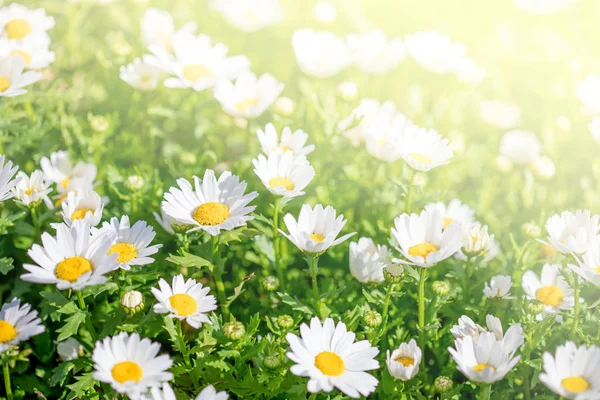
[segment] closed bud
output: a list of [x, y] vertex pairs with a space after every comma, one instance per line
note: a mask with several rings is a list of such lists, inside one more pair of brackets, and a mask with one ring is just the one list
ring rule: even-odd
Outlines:
[[366, 325], [372, 328], [374, 328], [378, 326], [382, 323], [382, 318], [381, 314], [376, 311], [372, 310], [365, 312], [363, 319]]
[[402, 281], [404, 277], [404, 269], [401, 265], [395, 264], [390, 264], [383, 268], [383, 273], [385, 281], [392, 283], [398, 283]]
[[143, 296], [140, 292], [135, 290], [131, 290], [123, 294], [121, 298], [120, 303], [124, 311], [129, 314], [134, 314], [144, 309], [144, 300]]
[[453, 382], [450, 377], [444, 376], [439, 376], [434, 380], [434, 384], [435, 388], [438, 392], [443, 393], [448, 391], [452, 388], [453, 384]]
[[448, 294], [450, 290], [450, 286], [448, 282], [446, 281], [436, 281], [432, 283], [432, 288], [435, 293], [439, 296], [444, 296]]
[[273, 355], [269, 355], [264, 358], [263, 363], [266, 367], [270, 369], [274, 369], [278, 368], [281, 364], [281, 359], [279, 355], [277, 354], [271, 354]]
[[138, 190], [142, 188], [144, 184], [144, 181], [142, 177], [138, 175], [130, 175], [132, 176], [128, 176], [125, 182], [125, 187], [126, 187], [131, 190]]
[[291, 98], [282, 96], [284, 97], [279, 97], [275, 102], [275, 111], [281, 115], [285, 116], [289, 116], [294, 112], [295, 108], [294, 102]]
[[91, 116], [89, 119], [92, 129], [96, 131], [97, 132], [103, 132], [107, 130], [109, 126], [109, 123], [106, 117], [102, 116]]
[[294, 322], [292, 317], [288, 315], [282, 315], [277, 318], [277, 324], [280, 328], [285, 329], [290, 329], [293, 325]]
[[278, 289], [279, 285], [279, 280], [277, 277], [273, 276], [267, 276], [262, 280], [262, 284], [265, 290], [270, 291], [274, 291]]
[[223, 327], [223, 331], [224, 335], [227, 339], [234, 340], [238, 340], [244, 336], [245, 332], [245, 327], [241, 322], [237, 321], [233, 321], [226, 323]]
[[542, 231], [539, 225], [538, 225], [534, 222], [529, 222], [522, 225], [522, 232], [526, 235], [531, 238], [537, 238], [541, 236], [542, 232]]
[[349, 101], [354, 100], [357, 96], [357, 87], [355, 83], [351, 81], [343, 81], [337, 86], [337, 90], [342, 99]]
[[173, 230], [177, 233], [186, 233], [186, 232], [194, 227], [193, 225], [179, 224], [175, 224], [174, 222], [171, 226]]
[[525, 308], [527, 313], [533, 315], [537, 315], [543, 312], [544, 310], [544, 304], [536, 300], [526, 303]]
[[83, 354], [83, 347], [76, 339], [72, 337], [58, 343], [57, 346], [57, 352], [59, 356], [62, 361], [68, 361], [76, 359]]

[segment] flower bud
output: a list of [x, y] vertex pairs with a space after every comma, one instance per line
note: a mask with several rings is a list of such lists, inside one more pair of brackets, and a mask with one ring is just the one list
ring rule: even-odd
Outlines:
[[245, 332], [245, 327], [241, 322], [237, 321], [233, 321], [226, 323], [223, 327], [223, 331], [224, 335], [227, 339], [234, 340], [238, 340], [244, 336]]
[[453, 385], [453, 381], [449, 377], [443, 376], [438, 376], [434, 381], [434, 386], [437, 391], [441, 393], [447, 392], [451, 389]]
[[401, 265], [397, 264], [390, 264], [383, 268], [383, 273], [385, 281], [391, 283], [398, 283], [402, 281], [404, 277], [404, 269]]
[[278, 368], [281, 364], [281, 359], [279, 355], [277, 354], [271, 354], [273, 355], [269, 355], [264, 358], [263, 363], [266, 367], [270, 369], [274, 369]]
[[57, 352], [59, 356], [62, 361], [68, 361], [76, 359], [83, 353], [83, 347], [76, 339], [72, 337], [58, 343], [57, 346]]
[[536, 300], [528, 302], [525, 306], [526, 312], [532, 315], [537, 315], [543, 312], [544, 310], [544, 304]]
[[102, 116], [91, 116], [89, 119], [90, 124], [93, 130], [97, 132], [103, 132], [107, 130], [109, 126], [109, 123], [106, 117]]
[[294, 322], [292, 317], [288, 315], [282, 315], [277, 318], [277, 324], [280, 328], [284, 329], [288, 329], [292, 327]]
[[372, 328], [374, 328], [378, 326], [382, 323], [382, 318], [381, 314], [376, 311], [372, 310], [365, 312], [363, 319], [366, 325]]
[[123, 294], [120, 301], [122, 307], [125, 312], [129, 314], [134, 314], [144, 309], [144, 300], [143, 296], [140, 292], [135, 290], [131, 290]]
[[279, 285], [279, 280], [277, 277], [273, 276], [267, 276], [262, 280], [262, 284], [265, 290], [270, 291], [274, 291], [278, 289]]
[[142, 177], [138, 175], [130, 175], [132, 176], [128, 176], [125, 182], [125, 187], [126, 187], [131, 190], [138, 190], [142, 188], [144, 184], [144, 181]]
[[444, 296], [448, 294], [450, 290], [449, 282], [445, 281], [436, 281], [432, 283], [432, 288], [435, 293], [439, 296]]
[[351, 81], [342, 81], [337, 87], [337, 91], [342, 99], [347, 100], [345, 101], [350, 101], [355, 99], [357, 95], [357, 87], [355, 83]]
[[550, 158], [546, 156], [540, 156], [534, 160], [531, 164], [531, 168], [538, 178], [545, 180], [549, 180], [555, 175], [556, 169], [554, 162]]
[[275, 111], [281, 115], [285, 116], [289, 116], [294, 112], [295, 108], [294, 102], [291, 98], [283, 96], [278, 98], [275, 102]]
[[542, 232], [540, 226], [538, 225], [534, 222], [529, 222], [522, 225], [522, 232], [526, 235], [531, 238], [537, 238], [541, 236]]
[[179, 224], [173, 223], [171, 226], [173, 230], [177, 233], [186, 233], [186, 232], [194, 227], [193, 225], [181, 224]]

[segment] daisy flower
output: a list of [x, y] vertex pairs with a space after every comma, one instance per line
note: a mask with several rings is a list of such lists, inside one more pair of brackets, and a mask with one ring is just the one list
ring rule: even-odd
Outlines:
[[40, 72], [30, 71], [24, 72], [25, 62], [22, 56], [16, 55], [11, 55], [4, 57], [0, 57], [0, 97], [12, 97], [21, 95], [27, 93], [27, 90], [23, 89], [23, 87], [30, 85], [40, 80], [42, 76]]
[[452, 222], [456, 221], [460, 223], [463, 228], [467, 228], [471, 223], [475, 221], [474, 212], [468, 205], [464, 204], [458, 199], [452, 199], [447, 205], [443, 202], [433, 202], [426, 205], [424, 209], [431, 212], [435, 212], [437, 211], [443, 220], [443, 229], [446, 229]]
[[404, 130], [403, 134], [399, 136], [398, 147], [400, 151], [402, 158], [414, 169], [425, 172], [441, 165], [447, 164], [454, 155], [452, 148], [448, 140], [439, 135], [435, 130], [422, 128], [413, 125], [411, 127]]
[[330, 32], [322, 31], [315, 31], [312, 29], [301, 29], [295, 31], [292, 37], [292, 45], [296, 58], [301, 69], [305, 74], [318, 78], [326, 78], [335, 75], [348, 66], [353, 62], [352, 51], [343, 38], [341, 38]]
[[359, 398], [361, 394], [366, 397], [375, 390], [379, 381], [366, 371], [379, 369], [379, 363], [374, 359], [380, 351], [376, 347], [371, 346], [369, 342], [365, 340], [354, 343], [355, 334], [347, 331], [345, 324], [341, 321], [335, 326], [333, 319], [327, 318], [322, 325], [318, 318], [314, 317], [310, 322], [310, 327], [304, 323], [300, 327], [301, 338], [289, 332], [286, 337], [290, 346], [287, 357], [296, 364], [289, 369], [294, 375], [308, 377], [307, 390], [313, 394], [321, 391], [330, 392], [336, 387], [345, 394], [353, 398]]
[[469, 259], [473, 260], [484, 256], [488, 253], [495, 239], [493, 234], [489, 234], [487, 225], [483, 225], [479, 222], [473, 222], [465, 229], [465, 243], [461, 249], [455, 254], [455, 257], [460, 260], [465, 260]]
[[401, 343], [400, 346], [391, 353], [387, 349], [386, 358], [387, 358], [386, 362], [390, 375], [397, 379], [404, 381], [407, 381], [413, 378], [418, 373], [420, 364], [422, 359], [422, 350], [417, 346], [416, 342], [413, 338], [409, 343]]
[[18, 169], [18, 165], [13, 168], [13, 164], [10, 160], [5, 163], [5, 156], [0, 154], [0, 202], [4, 201], [13, 197], [15, 193], [13, 189], [19, 181], [19, 178], [13, 178]]
[[294, 153], [290, 151], [271, 153], [266, 159], [264, 155], [259, 155], [258, 158], [253, 160], [254, 167], [254, 171], [269, 191], [274, 194], [286, 198], [291, 198], [303, 195], [305, 187], [311, 182], [315, 175], [314, 169], [307, 160], [305, 156], [294, 157]]
[[156, 61], [152, 56], [147, 55], [142, 58], [137, 58], [133, 60], [133, 62], [125, 66], [121, 66], [120, 71], [120, 78], [129, 85], [137, 89], [150, 91], [156, 89], [158, 85], [161, 73], [162, 72], [160, 68], [156, 66]]
[[581, 257], [581, 259], [577, 258], [578, 266], [571, 264], [567, 266], [581, 277], [595, 285], [600, 287], [600, 237], [595, 237], [592, 241], [588, 249]]
[[95, 232], [93, 236], [104, 235], [108, 234], [113, 239], [108, 254], [117, 254], [117, 261], [121, 269], [129, 270], [130, 266], [139, 265], [147, 265], [153, 263], [154, 259], [150, 256], [158, 252], [163, 244], [149, 245], [156, 235], [153, 228], [144, 221], [137, 221], [132, 227], [130, 223], [129, 217], [125, 215], [120, 220], [116, 217], [111, 218], [110, 222], [104, 222], [101, 228]]
[[510, 129], [515, 127], [521, 123], [521, 112], [518, 105], [500, 100], [487, 100], [480, 103], [479, 110], [481, 119], [486, 123], [501, 129]]
[[47, 31], [55, 25], [55, 21], [53, 17], [47, 15], [44, 9], [40, 8], [33, 10], [17, 3], [13, 3], [0, 9], [0, 36], [13, 40], [22, 40], [34, 35], [45, 35]]
[[49, 187], [50, 182], [46, 181], [45, 177], [42, 171], [36, 170], [29, 176], [21, 170], [17, 175], [18, 183], [12, 190], [16, 201], [20, 204], [27, 206], [31, 204], [37, 205], [41, 201], [47, 198], [49, 193], [53, 190]]
[[178, 400], [174, 392], [169, 383], [165, 382], [162, 385], [162, 387], [156, 386], [150, 388], [150, 393], [139, 396], [139, 400]]
[[44, 35], [29, 35], [23, 40], [12, 40], [4, 38], [0, 38], [0, 57], [5, 57], [10, 55], [19, 56], [24, 60], [24, 69], [30, 69], [37, 70], [45, 68], [55, 61], [55, 53], [49, 50], [49, 46], [50, 42], [48, 37]]
[[159, 302], [154, 307], [154, 312], [161, 314], [168, 313], [170, 317], [183, 321], [194, 328], [199, 329], [203, 323], [210, 323], [208, 316], [206, 314], [217, 309], [216, 300], [214, 296], [208, 294], [211, 288], [205, 287], [192, 278], [185, 281], [183, 275], [179, 274], [173, 278], [171, 287], [163, 278], [158, 281], [160, 289], [154, 288], [150, 288], [153, 294]]
[[593, 214], [588, 210], [578, 210], [574, 213], [568, 211], [564, 211], [559, 215], [555, 214], [547, 220], [546, 227], [548, 234], [547, 239], [549, 243], [541, 242], [549, 245], [557, 251], [564, 254], [575, 253], [580, 254], [585, 252], [600, 230], [600, 216], [597, 214]]
[[247, 186], [245, 181], [240, 182], [238, 177], [225, 170], [217, 180], [213, 170], [206, 170], [202, 180], [196, 176], [193, 177], [194, 188], [188, 180], [181, 178], [176, 181], [180, 188], [171, 187], [168, 193], [165, 193], [162, 208], [166, 215], [172, 218], [179, 224], [192, 226], [187, 232], [202, 230], [213, 236], [218, 235], [221, 230], [229, 230], [245, 225], [247, 221], [254, 219], [249, 214], [256, 208], [247, 204], [259, 195], [255, 192], [244, 194]]
[[591, 72], [586, 77], [577, 84], [575, 95], [588, 111], [593, 114], [600, 114], [600, 76]]
[[56, 232], [56, 237], [51, 236], [48, 232], [43, 233], [41, 238], [43, 246], [34, 244], [27, 254], [37, 264], [23, 264], [24, 269], [29, 272], [20, 277], [25, 281], [44, 284], [55, 284], [59, 290], [69, 289], [80, 290], [87, 286], [98, 285], [107, 281], [106, 274], [118, 268], [116, 256], [107, 254], [111, 246], [112, 240], [108, 235], [92, 238], [90, 224], [86, 221], [77, 221], [69, 227], [65, 224], [55, 224]]
[[600, 117], [594, 116], [592, 120], [588, 126], [590, 132], [595, 140], [599, 143], [600, 143]]
[[336, 238], [347, 222], [342, 214], [336, 217], [336, 210], [330, 206], [323, 208], [322, 204], [318, 204], [313, 208], [306, 204], [302, 206], [297, 222], [291, 214], [286, 214], [283, 220], [290, 234], [287, 234], [280, 229], [279, 231], [303, 252], [311, 254], [321, 254], [331, 247], [335, 246], [343, 242], [355, 234], [355, 232]]
[[379, 133], [374, 127], [381, 128], [389, 130], [389, 126], [397, 114], [396, 105], [391, 101], [386, 101], [380, 104], [378, 100], [369, 98], [365, 98], [360, 103], [349, 115], [338, 123], [338, 129], [346, 137], [351, 140], [352, 144], [356, 147], [366, 140], [367, 134], [370, 138], [370, 140], [377, 139], [377, 135], [385, 135], [385, 133]]
[[306, 156], [315, 149], [315, 145], [306, 145], [309, 135], [300, 129], [293, 131], [288, 127], [284, 127], [281, 132], [281, 137], [279, 137], [273, 123], [268, 123], [265, 128], [264, 131], [260, 129], [257, 130], [257, 135], [262, 148], [263, 153], [268, 156], [272, 153], [280, 151], [285, 152], [291, 152], [296, 156]]
[[406, 58], [406, 53], [402, 40], [398, 38], [394, 38], [388, 39], [383, 30], [376, 29], [360, 35], [348, 35], [347, 42], [353, 53], [353, 57], [356, 61], [356, 64], [359, 69], [367, 73], [378, 74], [386, 73], [399, 65]]
[[576, 347], [575, 343], [569, 341], [562, 345], [558, 346], [554, 355], [546, 351], [543, 356], [543, 371], [539, 376], [539, 380], [543, 383], [551, 390], [560, 396], [569, 399], [584, 400], [588, 400], [600, 398], [600, 349], [596, 346], [585, 347], [585, 346]]
[[20, 299], [14, 297], [10, 303], [5, 303], [0, 310], [0, 355], [11, 347], [28, 340], [32, 337], [43, 333], [45, 329], [40, 318], [38, 318], [38, 312], [31, 309], [31, 305], [25, 303], [21, 306]]
[[141, 33], [142, 40], [146, 46], [158, 46], [170, 52], [172, 45], [171, 41], [175, 31], [175, 25], [172, 17], [169, 12], [154, 8], [148, 8], [145, 12], [140, 21]]
[[542, 15], [551, 14], [567, 8], [580, 1], [578, 0], [513, 0], [516, 5], [520, 8], [531, 14], [536, 15]]
[[273, 76], [267, 73], [257, 77], [253, 72], [248, 72], [239, 76], [234, 83], [227, 81], [222, 81], [214, 88], [214, 96], [221, 105], [224, 112], [233, 117], [250, 118], [254, 118], [260, 116], [277, 98], [284, 88], [284, 84], [280, 82]]
[[522, 165], [526, 165], [532, 162], [539, 157], [542, 149], [541, 145], [535, 134], [532, 132], [524, 130], [515, 129], [508, 132], [503, 136], [500, 145], [500, 152], [502, 155], [507, 157], [516, 164]]
[[371, 238], [363, 237], [356, 242], [351, 242], [349, 246], [349, 265], [352, 276], [362, 283], [377, 282], [384, 282], [383, 268], [391, 264], [391, 255], [387, 246], [383, 245], [376, 245]]
[[458, 319], [458, 325], [455, 325], [451, 328], [451, 332], [456, 339], [461, 340], [468, 336], [476, 343], [478, 342], [480, 335], [490, 332], [494, 334], [497, 341], [502, 342], [504, 351], [511, 357], [524, 342], [522, 327], [519, 323], [511, 325], [508, 330], [504, 333], [500, 319], [492, 315], [487, 315], [486, 318], [487, 329], [475, 323], [472, 319], [465, 315]]
[[510, 295], [510, 290], [512, 286], [512, 281], [510, 276], [502, 275], [498, 275], [491, 278], [490, 283], [486, 282], [483, 291], [484, 295], [488, 298], [495, 299], [513, 299], [514, 297]]
[[385, 102], [383, 107], [369, 119], [369, 124], [366, 128], [364, 138], [366, 150], [371, 155], [380, 160], [392, 163], [402, 158], [403, 154], [401, 147], [401, 141], [406, 132], [414, 129], [414, 124], [401, 113], [393, 113], [385, 111]]
[[428, 268], [448, 258], [458, 251], [464, 244], [462, 228], [461, 224], [457, 221], [453, 222], [444, 230], [442, 228], [442, 219], [437, 211], [432, 212], [425, 210], [419, 215], [414, 213], [410, 215], [405, 213], [395, 219], [395, 228], [391, 228], [392, 235], [398, 245], [397, 248], [400, 252], [408, 261], [400, 260], [400, 262], [420, 266], [418, 267]]
[[41, 162], [41, 168], [47, 178], [57, 184], [57, 190], [62, 193], [84, 189], [92, 188], [97, 175], [97, 167], [93, 164], [80, 161], [74, 164], [71, 159], [68, 151], [59, 151], [51, 153], [50, 158], [42, 157]]
[[102, 342], [97, 341], [92, 356], [94, 367], [93, 377], [98, 381], [109, 384], [116, 392], [126, 394], [130, 397], [135, 398], [146, 392], [149, 388], [159, 386], [164, 382], [173, 379], [173, 374], [167, 371], [174, 364], [168, 354], [158, 355], [160, 344], [153, 342], [146, 338], [141, 339], [137, 333], [129, 334], [122, 332], [116, 336], [105, 338]]
[[212, 0], [210, 3], [211, 8], [221, 13], [228, 22], [244, 32], [256, 32], [283, 19], [284, 14], [279, 0]]
[[553, 161], [548, 156], [542, 155], [533, 160], [530, 166], [533, 173], [539, 178], [543, 180], [549, 180], [554, 176], [556, 171], [556, 167]]
[[408, 52], [415, 60], [420, 65], [430, 71], [435, 73], [442, 74], [454, 72], [465, 56], [466, 48], [463, 44], [453, 42], [449, 37], [440, 33], [430, 30], [422, 31], [406, 36], [405, 41], [405, 45]]
[[62, 209], [61, 214], [66, 224], [71, 225], [73, 221], [84, 220], [90, 223], [90, 225], [95, 226], [99, 224], [101, 219], [104, 205], [102, 199], [98, 193], [92, 190], [87, 191], [73, 192], [69, 192], [66, 199], [61, 203]]
[[544, 306], [544, 311], [536, 316], [536, 320], [541, 320], [549, 315], [557, 313], [562, 310], [571, 310], [574, 306], [574, 291], [560, 274], [562, 266], [558, 264], [544, 264], [540, 278], [532, 271], [526, 271], [522, 279], [522, 287], [528, 299], [540, 301]]

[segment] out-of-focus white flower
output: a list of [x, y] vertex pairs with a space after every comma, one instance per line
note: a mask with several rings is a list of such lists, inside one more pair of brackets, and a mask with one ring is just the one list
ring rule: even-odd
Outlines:
[[33, 204], [37, 204], [41, 201], [48, 198], [48, 194], [53, 190], [50, 187], [50, 182], [46, 180], [42, 170], [36, 170], [29, 176], [21, 170], [17, 175], [17, 179], [19, 179], [17, 185], [13, 188], [15, 200], [19, 203], [26, 206]]
[[459, 62], [456, 68], [456, 74], [459, 80], [465, 83], [472, 85], [479, 85], [485, 79], [486, 75], [486, 71], [481, 67], [477, 63], [471, 59], [465, 57], [461, 60]]
[[501, 342], [503, 351], [510, 356], [514, 355], [517, 349], [524, 343], [523, 330], [519, 323], [511, 325], [504, 333], [500, 319], [492, 315], [487, 315], [486, 320], [487, 330], [475, 322], [464, 314], [458, 321], [458, 325], [454, 325], [450, 330], [456, 339], [461, 340], [467, 337], [472, 338], [473, 342], [477, 343], [481, 335], [489, 332], [493, 333], [497, 341]]
[[513, 0], [516, 5], [527, 12], [534, 15], [540, 15], [551, 14], [567, 8], [580, 1], [578, 0]]
[[419, 171], [425, 172], [442, 165], [449, 163], [454, 156], [454, 154], [448, 140], [440, 135], [433, 129], [426, 129], [413, 125], [407, 127], [398, 139], [398, 147], [402, 157], [409, 166]]
[[360, 35], [348, 35], [348, 43], [352, 51], [357, 67], [365, 72], [375, 74], [381, 74], [389, 71], [398, 66], [405, 58], [406, 54], [402, 40], [398, 38], [394, 38], [388, 39], [384, 31], [377, 29]]
[[401, 159], [403, 155], [401, 148], [401, 140], [408, 130], [414, 129], [414, 124], [402, 114], [395, 112], [394, 107], [388, 107], [392, 102], [386, 102], [382, 106], [368, 121], [364, 136], [365, 146], [368, 153], [381, 160], [391, 163]]
[[569, 254], [573, 252], [579, 254], [584, 253], [597, 235], [600, 230], [600, 216], [594, 213], [593, 216], [589, 210], [578, 210], [574, 213], [566, 210], [559, 215], [555, 214], [547, 220], [546, 227], [548, 234], [548, 244], [555, 250], [564, 254]]
[[0, 57], [5, 57], [10, 55], [19, 56], [24, 60], [24, 69], [31, 69], [38, 70], [48, 67], [55, 59], [55, 53], [49, 50], [50, 39], [45, 35], [28, 35], [24, 40], [12, 40], [5, 38], [0, 38]]
[[489, 235], [487, 225], [483, 225], [479, 222], [472, 222], [465, 230], [465, 244], [455, 255], [456, 258], [461, 260], [474, 259], [484, 256], [490, 248], [492, 243], [494, 240], [494, 235]]
[[516, 104], [510, 103], [500, 100], [487, 100], [481, 102], [479, 108], [481, 117], [484, 122], [502, 129], [510, 129], [515, 127], [521, 123], [521, 115], [520, 108]]
[[228, 114], [235, 117], [250, 118], [255, 118], [262, 114], [275, 100], [283, 90], [284, 84], [280, 82], [273, 76], [267, 73], [263, 74], [259, 78], [253, 73], [249, 72], [238, 77], [235, 83], [228, 81], [221, 82], [214, 90], [214, 95], [221, 105], [224, 111]]
[[337, 16], [337, 10], [336, 6], [332, 3], [328, 1], [317, 1], [312, 9], [312, 14], [315, 19], [320, 22], [326, 24], [332, 23], [336, 20]]
[[455, 72], [465, 57], [466, 47], [462, 44], [453, 42], [448, 36], [431, 30], [422, 31], [406, 36], [405, 41], [406, 48], [409, 54], [423, 67], [435, 73], [443, 74], [448, 73]]
[[579, 82], [576, 88], [576, 96], [586, 108], [590, 112], [594, 114], [600, 114], [600, 76], [591, 72], [587, 77]]
[[292, 38], [292, 44], [298, 64], [303, 72], [308, 75], [319, 78], [325, 78], [335, 75], [353, 62], [352, 52], [345, 40], [330, 32], [322, 31], [315, 31], [309, 28], [295, 31]]
[[508, 132], [503, 136], [500, 145], [500, 153], [509, 158], [516, 164], [525, 165], [530, 163], [540, 157], [542, 147], [536, 135], [532, 132], [524, 130], [515, 129]]
[[594, 116], [588, 127], [594, 139], [599, 143], [600, 143], [600, 117], [598, 117]]
[[556, 168], [554, 162], [547, 156], [543, 155], [536, 158], [531, 164], [531, 168], [536, 175], [541, 179], [547, 180], [552, 178], [555, 174]]
[[376, 245], [371, 238], [362, 237], [356, 242], [351, 242], [349, 248], [349, 258], [350, 272], [358, 281], [363, 283], [374, 282], [381, 282], [384, 280], [383, 269], [387, 266], [391, 264], [391, 253], [387, 246], [383, 245]]
[[89, 222], [91, 226], [95, 226], [99, 224], [102, 217], [104, 203], [100, 195], [96, 192], [92, 190], [87, 191], [81, 191], [77, 193], [73, 192], [69, 192], [66, 199], [62, 203], [62, 216], [64, 221], [68, 226], [72, 225], [73, 221], [80, 220], [84, 220]]
[[221, 13], [228, 22], [244, 32], [255, 32], [263, 28], [283, 20], [284, 13], [279, 0], [211, 0], [210, 7]]
[[76, 359], [83, 353], [83, 347], [75, 338], [71, 337], [67, 339], [58, 343], [57, 346], [57, 352], [59, 356], [62, 361], [68, 361]]
[[484, 295], [489, 298], [504, 299], [511, 299], [514, 297], [510, 296], [510, 290], [512, 286], [512, 281], [510, 276], [500, 275], [492, 277], [490, 283], [486, 282], [483, 291]]
[[568, 267], [572, 269], [576, 273], [583, 278], [598, 287], [600, 287], [600, 236], [596, 236], [592, 241], [588, 247], [588, 250], [582, 255], [581, 259], [577, 258], [578, 266], [572, 264], [568, 264]]
[[456, 221], [460, 223], [465, 231], [474, 220], [475, 211], [467, 205], [462, 203], [459, 199], [452, 199], [447, 205], [442, 202], [433, 202], [426, 205], [424, 209], [431, 212], [437, 211], [439, 216], [443, 219], [443, 229], [446, 229], [452, 222]]
[[410, 380], [418, 373], [420, 364], [422, 359], [422, 350], [417, 346], [416, 342], [413, 338], [409, 343], [401, 343], [401, 345], [390, 354], [389, 349], [386, 354], [386, 362], [390, 375], [397, 379], [404, 381]]
[[40, 80], [42, 76], [41, 72], [29, 71], [24, 72], [25, 62], [23, 57], [19, 55], [10, 55], [5, 57], [0, 57], [0, 97], [12, 97], [21, 95], [27, 93], [27, 90], [23, 89], [23, 87], [30, 85]]
[[173, 228], [173, 225], [176, 225], [177, 223], [175, 219], [169, 216], [161, 209], [161, 213], [159, 215], [157, 212], [153, 212], [153, 217], [154, 215], [155, 219], [167, 233], [168, 233], [174, 236], [175, 232]]
[[571, 310], [574, 306], [574, 294], [573, 290], [561, 275], [562, 266], [559, 264], [544, 264], [540, 278], [532, 271], [526, 271], [522, 279], [522, 287], [528, 299], [540, 301], [544, 306], [544, 310], [536, 316], [536, 320], [543, 320], [547, 315], [555, 314], [563, 310]]
[[12, 198], [14, 195], [13, 187], [18, 183], [19, 179], [13, 179], [13, 177], [18, 170], [18, 166], [13, 167], [13, 162], [9, 160], [4, 164], [5, 159], [5, 155], [0, 155], [0, 202]]
[[48, 16], [43, 8], [39, 8], [34, 10], [30, 9], [23, 5], [17, 3], [13, 3], [0, 9], [0, 36], [13, 40], [23, 40], [32, 36], [47, 35], [47, 31], [55, 25], [55, 20], [52, 16]]
[[275, 111], [280, 114], [284, 116], [291, 116], [295, 109], [294, 101], [290, 98], [285, 96], [279, 96], [275, 102], [274, 107]]
[[[379, 100], [368, 98], [364, 98], [361, 102], [349, 115], [338, 123], [338, 128], [345, 137], [349, 138], [354, 146], [357, 146], [364, 141], [368, 130], [374, 131], [371, 127], [375, 122], [379, 128], [384, 127], [388, 130], [391, 123], [397, 112], [395, 104], [389, 100], [380, 104]], [[375, 131], [376, 134], [384, 135], [384, 132]]]
[[134, 88], [144, 90], [153, 90], [157, 88], [160, 76], [162, 71], [153, 60], [152, 56], [146, 55], [142, 59], [138, 58], [134, 59], [133, 62], [125, 66], [121, 66], [120, 71], [120, 78]]
[[273, 124], [270, 123], [265, 126], [264, 132], [261, 128], [257, 130], [257, 135], [261, 145], [263, 153], [268, 156], [273, 153], [280, 152], [291, 152], [296, 156], [306, 156], [314, 150], [315, 146], [313, 145], [306, 145], [309, 136], [304, 131], [300, 129], [293, 131], [288, 127], [284, 127], [281, 132], [281, 137], [279, 137]]
[[[141, 34], [143, 42], [147, 46], [156, 46], [170, 52], [173, 48], [173, 38], [176, 33], [174, 22], [172, 17], [169, 12], [154, 8], [149, 8], [142, 17], [141, 22]], [[178, 32], [186, 32], [193, 33], [196, 28], [196, 23], [192, 22], [187, 24], [180, 28]]]
[[358, 90], [357, 85], [352, 81], [344, 80], [346, 81], [341, 82], [337, 87], [337, 91], [344, 100], [348, 101], [353, 100], [356, 98]]

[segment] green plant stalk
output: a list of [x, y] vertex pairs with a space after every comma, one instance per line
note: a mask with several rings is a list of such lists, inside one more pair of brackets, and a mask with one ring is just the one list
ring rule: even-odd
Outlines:
[[481, 385], [480, 388], [480, 400], [489, 400], [491, 395], [491, 384], [487, 384], [485, 385]]
[[412, 170], [411, 175], [409, 181], [407, 192], [405, 207], [405, 213], [410, 214], [412, 205], [412, 196], [414, 180], [416, 174], [416, 170]]
[[427, 268], [421, 268], [419, 272], [419, 277], [418, 304], [418, 313], [419, 335], [419, 345], [421, 349], [423, 355], [422, 360], [423, 365], [425, 365], [425, 350], [426, 340], [424, 327], [425, 325], [425, 281], [427, 272]]
[[281, 287], [285, 290], [284, 274], [282, 269], [281, 262], [280, 239], [279, 230], [278, 232], [279, 220], [280, 197], [278, 196], [275, 200], [274, 206], [273, 221], [273, 241], [275, 264], [275, 268]]
[[37, 206], [31, 206], [30, 208], [30, 212], [34, 229], [34, 232], [36, 239], [39, 235], [39, 222], [37, 214], [37, 209], [36, 211]]
[[395, 284], [393, 283], [389, 283], [387, 288], [384, 306], [382, 314], [382, 319], [384, 322], [388, 314], [391, 298], [391, 293], [393, 292]]
[[571, 331], [571, 334], [575, 334], [578, 326], [580, 307], [580, 289], [579, 278], [577, 274], [573, 274], [574, 276], [574, 282], [573, 286], [574, 294], [574, 300], [573, 319], [573, 323]]
[[94, 343], [95, 342], [97, 338], [97, 334], [94, 327], [92, 322], [91, 315], [88, 311], [87, 305], [86, 305], [83, 294], [81, 290], [77, 290], [77, 295], [79, 306], [82, 312], [84, 312], [86, 315], [85, 319], [87, 328], [92, 338], [92, 342]]
[[320, 257], [314, 256], [309, 256], [307, 261], [309, 262], [310, 271], [312, 282], [312, 288], [316, 311], [319, 318], [322, 318], [321, 313], [321, 302], [319, 290], [317, 281], [318, 259]]
[[185, 341], [185, 338], [183, 332], [183, 321], [179, 320], [178, 323], [178, 329], [177, 333], [178, 337], [178, 344], [179, 350], [182, 355], [184, 359], [185, 364], [188, 368], [192, 367], [189, 355]]
[[13, 400], [13, 395], [11, 385], [10, 376], [10, 372], [8, 362], [5, 362], [3, 366], [3, 373], [5, 385], [7, 400]]
[[223, 312], [224, 318], [227, 321], [229, 321], [230, 317], [229, 307], [228, 307], [222, 275], [223, 271], [220, 252], [219, 247], [219, 236], [212, 236], [212, 253], [213, 275], [215, 282], [219, 304]]

